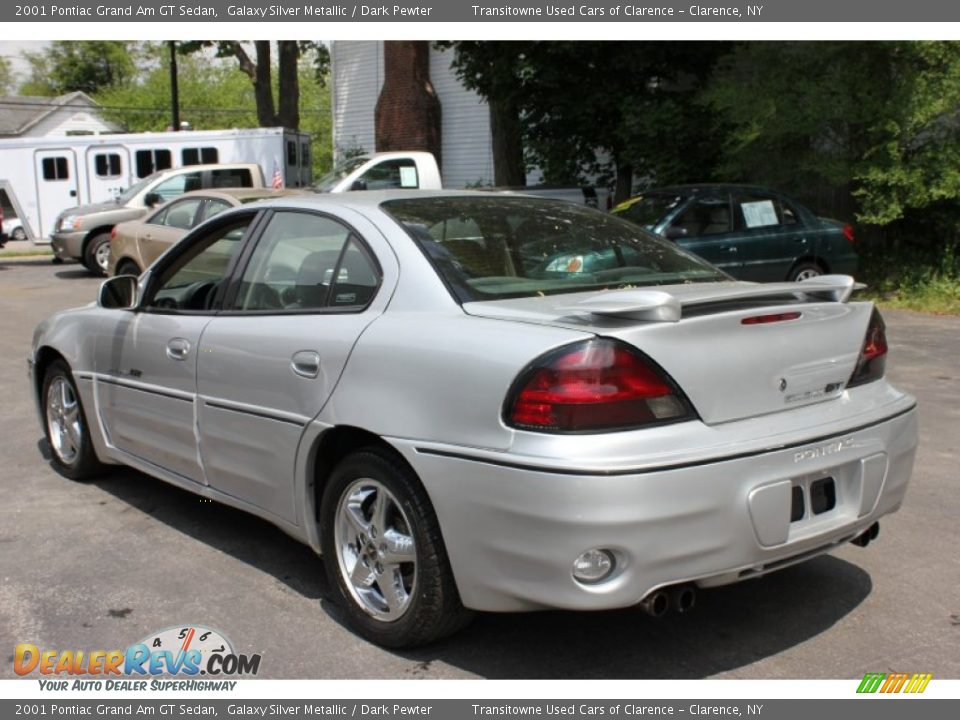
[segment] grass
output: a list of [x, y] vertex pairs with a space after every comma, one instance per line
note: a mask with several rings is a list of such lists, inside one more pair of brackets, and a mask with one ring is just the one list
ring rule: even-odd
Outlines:
[[934, 249], [903, 247], [896, 249], [861, 248], [861, 270], [857, 277], [869, 286], [864, 294], [874, 300], [882, 307], [904, 309], [941, 314], [960, 315], [960, 245], [952, 243], [940, 248]]
[[39, 249], [37, 250], [0, 250], [0, 258], [6, 259], [11, 258], [50, 256], [53, 254], [51, 250], [45, 250]]

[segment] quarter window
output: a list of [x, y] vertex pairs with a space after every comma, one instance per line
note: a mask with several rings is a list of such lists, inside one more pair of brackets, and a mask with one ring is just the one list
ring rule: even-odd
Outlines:
[[121, 158], [119, 154], [113, 153], [99, 153], [94, 156], [94, 163], [95, 173], [98, 178], [113, 178], [120, 177], [122, 172], [121, 167]]
[[49, 157], [42, 160], [42, 171], [44, 180], [52, 181], [69, 180], [69, 169], [68, 162], [66, 157]]

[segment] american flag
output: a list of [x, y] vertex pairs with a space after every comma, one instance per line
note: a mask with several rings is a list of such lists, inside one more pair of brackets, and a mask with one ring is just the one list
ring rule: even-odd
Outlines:
[[279, 163], [275, 158], [274, 170], [272, 180], [272, 188], [278, 190], [283, 188], [284, 184], [283, 177]]

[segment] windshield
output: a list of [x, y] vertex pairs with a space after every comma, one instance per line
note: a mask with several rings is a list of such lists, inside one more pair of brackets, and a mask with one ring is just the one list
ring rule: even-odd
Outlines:
[[686, 198], [675, 193], [657, 193], [638, 196], [614, 209], [614, 213], [642, 226], [652, 230], [677, 206], [684, 202]]
[[460, 302], [465, 302], [656, 285], [729, 280], [728, 276], [695, 256], [629, 222], [592, 209], [561, 201], [505, 196], [454, 196], [387, 201], [381, 207], [406, 229], [422, 249]]
[[117, 200], [118, 204], [126, 204], [131, 200], [149, 184], [158, 178], [162, 174], [159, 172], [149, 175], [131, 186], [117, 196]]
[[330, 192], [333, 187], [351, 173], [369, 160], [369, 157], [359, 156], [347, 161], [333, 169], [318, 180], [313, 186], [314, 192]]

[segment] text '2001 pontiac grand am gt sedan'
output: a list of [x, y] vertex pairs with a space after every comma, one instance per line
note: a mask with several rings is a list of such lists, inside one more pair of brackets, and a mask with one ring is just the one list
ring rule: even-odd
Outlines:
[[224, 212], [192, 231], [138, 278], [123, 275], [104, 282], [95, 305], [59, 313], [38, 326], [30, 359], [34, 389], [56, 469], [78, 480], [120, 463], [267, 519], [319, 552], [356, 631], [385, 646], [430, 642], [463, 626], [472, 611], [589, 610], [642, 605], [653, 614], [691, 607], [696, 589], [756, 577], [853, 541], [863, 544], [875, 537], [878, 519], [901, 506], [917, 445], [915, 401], [886, 382], [884, 322], [870, 303], [850, 300], [855, 282], [847, 276], [825, 276], [798, 283], [739, 283], [684, 250], [625, 221], [580, 206], [535, 198], [477, 193], [391, 191], [280, 199]]

